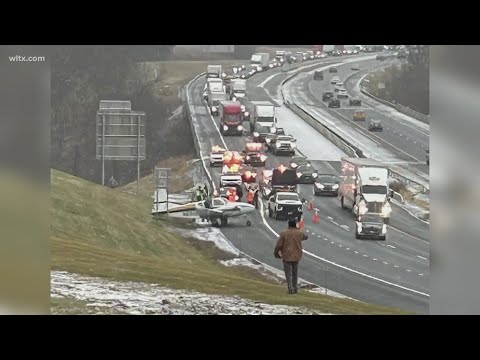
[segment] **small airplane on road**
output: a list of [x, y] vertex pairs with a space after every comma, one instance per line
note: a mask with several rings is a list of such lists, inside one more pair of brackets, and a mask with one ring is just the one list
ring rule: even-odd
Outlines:
[[254, 211], [255, 207], [251, 204], [239, 202], [230, 202], [226, 199], [222, 197], [214, 197], [212, 198], [208, 198], [204, 201], [196, 202], [195, 208], [199, 217], [204, 221], [206, 220], [218, 226], [225, 226], [228, 222], [228, 218], [233, 218], [242, 216], [247, 217], [246, 225], [251, 227], [251, 222], [248, 218], [248, 214]]

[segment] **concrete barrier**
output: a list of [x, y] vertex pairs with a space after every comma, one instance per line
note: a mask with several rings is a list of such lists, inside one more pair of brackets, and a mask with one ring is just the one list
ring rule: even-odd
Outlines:
[[[307, 112], [296, 104], [291, 102], [284, 97], [283, 87], [286, 83], [298, 75], [299, 71], [293, 75], [288, 77], [281, 82], [281, 94], [284, 105], [316, 130], [349, 156], [356, 157], [365, 157], [362, 150], [352, 144], [330, 128], [322, 124]], [[422, 184], [406, 177], [386, 166], [389, 172], [389, 177], [394, 178], [407, 185], [415, 185], [421, 187], [425, 193], [429, 189]]]

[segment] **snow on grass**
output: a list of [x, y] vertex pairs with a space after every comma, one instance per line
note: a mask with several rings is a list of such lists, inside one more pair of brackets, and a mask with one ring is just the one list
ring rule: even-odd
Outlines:
[[[51, 289], [52, 297], [68, 299], [74, 299], [86, 302], [86, 308], [98, 308], [97, 313], [101, 314], [105, 313], [105, 308], [120, 314], [144, 314], [197, 315], [288, 315], [301, 314], [308, 315], [319, 314], [314, 311], [305, 308], [282, 305], [274, 305], [243, 299], [237, 296], [231, 296], [211, 295], [193, 291], [172, 289], [152, 284], [137, 282], [124, 282], [95, 277], [90, 277], [59, 271], [53, 271], [51, 275]], [[51, 313], [55, 314], [62, 313], [54, 308]]]

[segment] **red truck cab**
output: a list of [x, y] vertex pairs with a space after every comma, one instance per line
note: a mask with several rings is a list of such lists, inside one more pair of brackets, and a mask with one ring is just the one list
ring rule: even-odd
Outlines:
[[232, 135], [243, 136], [243, 114], [240, 102], [226, 101], [222, 101], [220, 104], [219, 114], [220, 120], [220, 131], [222, 135]]

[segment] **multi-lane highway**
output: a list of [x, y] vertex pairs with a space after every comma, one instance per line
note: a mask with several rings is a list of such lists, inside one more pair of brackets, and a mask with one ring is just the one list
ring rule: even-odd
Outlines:
[[[320, 214], [320, 223], [313, 223], [313, 214], [305, 208], [305, 226], [311, 238], [305, 242], [305, 254], [300, 269], [300, 277], [359, 300], [396, 307], [419, 313], [428, 313], [429, 245], [428, 226], [399, 208], [394, 206], [387, 242], [356, 240], [354, 234], [354, 219], [351, 213], [342, 210], [336, 197], [313, 197], [313, 185], [299, 185], [299, 196], [313, 201]], [[275, 104], [279, 126], [296, 137], [299, 151], [310, 158], [320, 173], [339, 173], [339, 160], [343, 153], [283, 105], [280, 93], [280, 83], [288, 74], [281, 69], [273, 69], [246, 80], [249, 100], [270, 100]], [[278, 235], [286, 226], [286, 222], [269, 219], [265, 212], [260, 212], [252, 217], [253, 227], [245, 227], [242, 223], [233, 221], [222, 230], [229, 240], [241, 250], [263, 262], [281, 269], [281, 262], [273, 257], [273, 250]], [[245, 146], [245, 137], [222, 137], [218, 131], [218, 120], [210, 115], [202, 97], [205, 80], [202, 76], [187, 88], [192, 120], [203, 158], [207, 158], [212, 146], [220, 145], [232, 150], [242, 150]], [[267, 169], [288, 163], [288, 157], [277, 157], [269, 154]], [[208, 168], [213, 181], [218, 186], [221, 168]], [[327, 60], [341, 61], [341, 58]]]

